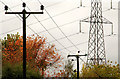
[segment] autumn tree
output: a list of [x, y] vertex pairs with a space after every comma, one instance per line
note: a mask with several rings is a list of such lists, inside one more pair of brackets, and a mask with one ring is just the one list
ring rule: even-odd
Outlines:
[[[42, 74], [43, 75], [44, 75], [44, 71], [50, 66], [57, 67], [55, 66], [60, 66], [60, 64], [59, 64], [62, 58], [61, 59], [61, 55], [59, 55], [56, 48], [55, 49], [55, 45], [48, 45], [46, 42], [46, 38], [39, 36], [31, 35], [26, 38], [26, 51], [27, 59], [26, 57], [27, 63], [27, 67], [28, 69], [32, 69], [39, 70]], [[17, 63], [21, 64], [23, 60], [23, 37], [21, 36], [17, 33], [18, 34], [7, 34], [7, 38], [6, 36], [2, 41], [2, 51], [3, 59], [2, 57], [3, 62], [3, 66], [7, 63], [14, 64], [12, 65], [17, 64], [19, 64]]]
[[80, 76], [83, 77], [100, 77], [98, 78], [106, 77], [110, 77], [111, 79], [111, 77], [120, 79], [120, 73], [119, 64], [115, 63], [117, 64], [113, 65], [111, 64], [113, 63], [108, 61], [107, 64], [103, 64], [97, 65], [98, 64], [94, 65], [91, 65], [93, 64], [86, 66], [87, 65], [83, 65], [82, 70]]

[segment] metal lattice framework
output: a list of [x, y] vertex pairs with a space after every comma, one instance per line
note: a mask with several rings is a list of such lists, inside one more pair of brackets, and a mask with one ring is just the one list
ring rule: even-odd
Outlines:
[[98, 64], [105, 62], [106, 62], [105, 50], [104, 37], [103, 25], [102, 12], [102, 4], [101, 0], [91, 0], [91, 9], [90, 24], [89, 36], [88, 47], [88, 52], [87, 63]]

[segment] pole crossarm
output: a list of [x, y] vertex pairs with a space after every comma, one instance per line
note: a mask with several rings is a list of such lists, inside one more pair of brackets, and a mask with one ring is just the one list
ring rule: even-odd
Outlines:
[[[23, 14], [23, 12], [5, 12], [5, 14]], [[26, 14], [43, 14], [43, 12], [26, 12]]]
[[68, 55], [68, 57], [76, 57], [83, 56], [87, 56], [87, 54], [83, 55]]
[[66, 57], [76, 57], [77, 61], [77, 79], [79, 79], [79, 57], [82, 56], [87, 56], [87, 54], [83, 55], [69, 55]]

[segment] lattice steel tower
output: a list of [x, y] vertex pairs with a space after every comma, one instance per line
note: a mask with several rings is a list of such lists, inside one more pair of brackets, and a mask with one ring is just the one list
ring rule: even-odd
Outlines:
[[88, 52], [87, 63], [90, 64], [90, 63], [95, 64], [100, 64], [104, 62], [106, 62], [105, 48], [104, 39], [103, 23], [103, 21], [102, 17], [103, 19], [102, 14], [102, 4], [101, 0], [91, 0], [91, 9], [90, 24], [89, 36], [88, 47]]

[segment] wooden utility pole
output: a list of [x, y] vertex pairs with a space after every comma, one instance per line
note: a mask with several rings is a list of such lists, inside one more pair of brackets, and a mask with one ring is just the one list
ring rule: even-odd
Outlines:
[[[42, 12], [27, 12], [25, 9], [26, 5], [27, 4], [23, 3], [24, 10], [23, 8], [22, 12], [7, 12], [8, 8], [7, 4], [5, 7], [6, 12], [4, 13], [7, 14], [18, 14], [23, 20], [23, 79], [26, 79], [26, 20], [29, 16], [31, 14], [43, 14], [43, 12], [44, 6], [42, 4], [40, 8], [41, 8]], [[28, 14], [27, 16], [25, 15]], [[21, 17], [21, 15], [22, 15], [22, 16]]]

